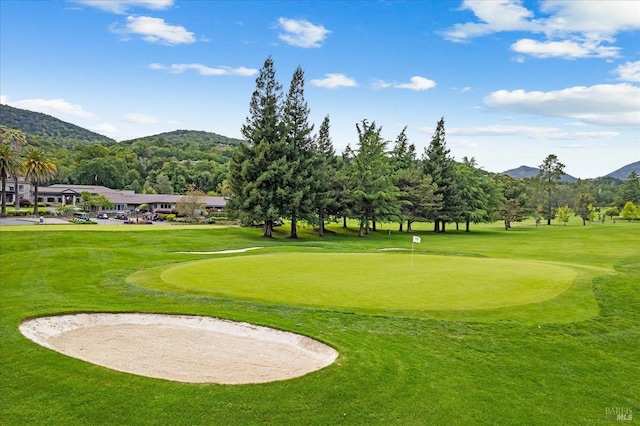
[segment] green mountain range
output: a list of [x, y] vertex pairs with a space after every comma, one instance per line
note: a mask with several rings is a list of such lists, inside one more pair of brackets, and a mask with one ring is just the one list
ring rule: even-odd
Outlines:
[[[35, 145], [50, 145], [48, 144], [71, 146], [77, 143], [93, 144], [115, 142], [114, 140], [105, 136], [45, 114], [21, 109], [2, 104], [0, 104], [0, 124], [12, 128], [18, 128], [27, 134], [29, 142]], [[41, 143], [46, 141], [50, 143]]]

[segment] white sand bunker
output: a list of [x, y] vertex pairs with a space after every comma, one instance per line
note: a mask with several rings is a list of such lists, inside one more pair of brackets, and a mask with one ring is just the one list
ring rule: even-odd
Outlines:
[[233, 322], [209, 317], [149, 314], [119, 314], [101, 313], [67, 315], [38, 318], [25, 321], [19, 327], [22, 334], [38, 344], [69, 356], [119, 371], [151, 377], [182, 382], [232, 384], [262, 383], [298, 377], [325, 367], [334, 362], [338, 354], [333, 348], [305, 336], [246, 323]]

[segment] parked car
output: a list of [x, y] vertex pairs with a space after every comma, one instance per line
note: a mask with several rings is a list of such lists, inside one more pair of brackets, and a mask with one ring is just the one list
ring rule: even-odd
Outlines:
[[88, 214], [87, 213], [75, 212], [73, 218], [75, 221], [84, 222], [90, 222], [90, 219]]
[[102, 213], [98, 213], [97, 218], [98, 219], [107, 219], [109, 218], [107, 213], [103, 212]]
[[128, 215], [126, 213], [122, 212], [118, 212], [117, 214], [116, 212], [115, 219], [118, 220], [128, 220]]

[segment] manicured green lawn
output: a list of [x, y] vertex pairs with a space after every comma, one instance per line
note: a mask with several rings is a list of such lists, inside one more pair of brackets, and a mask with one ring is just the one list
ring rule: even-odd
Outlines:
[[[640, 412], [640, 225], [635, 223], [597, 224], [583, 227], [572, 221], [568, 226], [519, 224], [506, 233], [499, 224], [473, 227], [470, 234], [452, 231], [442, 236], [427, 232], [429, 224], [419, 227], [422, 244], [416, 244], [412, 271], [409, 252], [380, 252], [379, 248], [411, 248], [411, 236], [397, 233], [393, 225], [359, 239], [354, 228], [346, 231], [336, 226], [324, 239], [314, 236], [309, 228], [300, 230], [301, 240], [288, 240], [286, 227], [278, 228], [276, 240], [263, 240], [258, 229], [238, 229], [142, 227], [146, 231], [107, 232], [100, 226], [79, 229], [31, 226], [27, 229], [0, 227], [0, 424], [338, 424], [611, 424], [610, 408], [632, 408], [635, 415]], [[334, 346], [341, 353], [335, 365], [294, 380], [258, 385], [227, 386], [182, 384], [116, 372], [56, 353], [25, 339], [18, 331], [19, 322], [33, 316], [92, 311], [109, 312], [137, 311], [207, 315], [257, 323], [305, 334]], [[259, 246], [265, 248], [245, 253], [215, 255], [178, 253], [184, 251], [214, 251]]]
[[157, 271], [145, 280], [150, 286], [172, 289], [182, 292], [196, 291], [201, 294], [253, 300], [278, 304], [383, 313], [387, 310], [410, 311], [425, 314], [430, 310], [454, 310], [487, 309], [535, 303], [555, 297], [567, 290], [577, 276], [577, 272], [571, 268], [546, 263], [504, 259], [468, 258], [463, 259], [458, 256], [422, 255], [412, 256], [411, 252], [391, 253], [325, 253], [312, 249], [305, 253], [277, 253], [238, 257], [230, 257], [182, 263], [162, 270], [158, 281]]

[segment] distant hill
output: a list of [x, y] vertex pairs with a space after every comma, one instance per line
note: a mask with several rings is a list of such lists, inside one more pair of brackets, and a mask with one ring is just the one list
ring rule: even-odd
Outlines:
[[100, 143], [115, 143], [115, 140], [75, 125], [45, 114], [21, 109], [2, 104], [0, 104], [0, 124], [12, 128], [18, 128], [27, 134], [28, 142], [33, 145], [41, 145], [50, 146], [52, 142], [55, 145], [73, 146], [77, 143], [93, 144]]
[[617, 170], [613, 172], [606, 175], [606, 177], [611, 177], [619, 179], [623, 181], [627, 179], [630, 173], [635, 171], [640, 176], [640, 161], [638, 161], [624, 166]]
[[132, 142], [162, 141], [171, 144], [178, 144], [187, 141], [205, 145], [219, 145], [233, 147], [237, 146], [242, 141], [239, 139], [231, 138], [210, 132], [189, 130], [174, 130], [176, 131], [162, 133], [120, 142], [124, 144], [134, 143]]
[[[531, 178], [536, 177], [540, 169], [523, 165], [515, 169], [511, 169], [500, 173], [506, 175], [516, 178]], [[560, 182], [568, 182], [568, 183], [577, 181], [577, 178], [567, 174], [563, 174]]]

